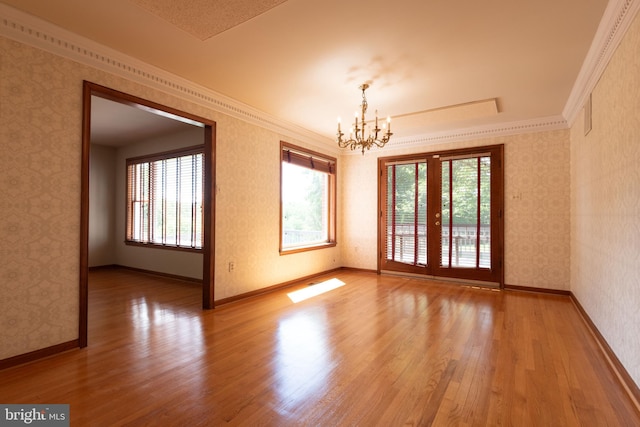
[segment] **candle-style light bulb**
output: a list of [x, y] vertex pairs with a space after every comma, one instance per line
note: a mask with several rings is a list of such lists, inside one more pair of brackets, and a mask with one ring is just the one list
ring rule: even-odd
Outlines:
[[338, 127], [338, 132], [340, 132], [341, 128], [341, 118], [339, 115], [337, 119]]

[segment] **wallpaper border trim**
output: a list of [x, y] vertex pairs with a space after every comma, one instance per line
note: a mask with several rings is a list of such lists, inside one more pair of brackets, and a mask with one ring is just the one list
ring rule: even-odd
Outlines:
[[226, 96], [115, 50], [85, 38], [4, 4], [0, 3], [0, 35], [10, 39], [51, 53], [146, 86], [242, 120], [260, 127], [295, 138], [310, 140], [325, 146], [329, 139], [294, 124], [277, 118]]
[[468, 140], [475, 140], [502, 136], [555, 130], [568, 129], [567, 121], [561, 116], [552, 116], [535, 119], [509, 122], [505, 122], [493, 125], [473, 127], [457, 130], [454, 132], [443, 132], [396, 140], [391, 142], [386, 146], [397, 148], [402, 148], [427, 144], [446, 143]]
[[[175, 75], [65, 30], [6, 5], [0, 3], [0, 34], [11, 39], [67, 58], [148, 86], [278, 133], [327, 146], [332, 144], [333, 140], [272, 116]], [[608, 5], [588, 54], [561, 116], [540, 118], [531, 120], [431, 134], [396, 141], [393, 145], [401, 147], [430, 143], [448, 142], [521, 133], [568, 128], [581, 110], [585, 97], [592, 89], [640, 6], [640, 0], [614, 0]]]
[[638, 12], [640, 8], [640, 0], [613, 0], [607, 5], [594, 39], [588, 52], [563, 111], [563, 115], [567, 120], [569, 127], [573, 125], [589, 96], [597, 84], [600, 78]]

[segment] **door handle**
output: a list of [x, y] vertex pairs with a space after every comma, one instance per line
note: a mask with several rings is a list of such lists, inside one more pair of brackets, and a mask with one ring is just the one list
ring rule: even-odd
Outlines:
[[441, 214], [440, 213], [436, 213], [435, 216], [436, 218], [440, 218]]
[[441, 225], [440, 224], [440, 221], [436, 221], [435, 224], [437, 226]]

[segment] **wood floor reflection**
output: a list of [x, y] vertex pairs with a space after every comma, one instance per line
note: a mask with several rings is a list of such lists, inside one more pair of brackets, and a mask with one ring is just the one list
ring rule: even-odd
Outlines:
[[69, 403], [72, 426], [152, 425], [162, 426], [233, 425], [388, 426], [421, 425], [605, 426], [640, 425], [640, 417], [606, 364], [605, 360], [568, 297], [533, 293], [485, 290], [443, 283], [347, 271], [313, 281], [337, 278], [346, 284], [295, 304], [286, 293], [309, 284], [226, 305], [204, 313], [200, 308], [201, 298], [199, 285], [122, 270], [103, 270], [90, 273], [89, 347], [0, 372], [0, 403]]

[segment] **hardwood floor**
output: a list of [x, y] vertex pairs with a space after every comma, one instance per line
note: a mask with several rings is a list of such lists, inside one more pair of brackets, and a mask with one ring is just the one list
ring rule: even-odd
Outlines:
[[[287, 296], [294, 288], [233, 303], [204, 312], [200, 308], [201, 298], [199, 285], [122, 270], [104, 270], [90, 274], [89, 347], [0, 371], [0, 403], [69, 403], [72, 426], [158, 425], [165, 426], [230, 425], [395, 426], [433, 425], [438, 426], [639, 426], [640, 417], [617, 381], [569, 297], [513, 291], [493, 291], [436, 282], [346, 271], [316, 281], [337, 277], [346, 285], [295, 304]], [[307, 282], [296, 288], [309, 288]]]

